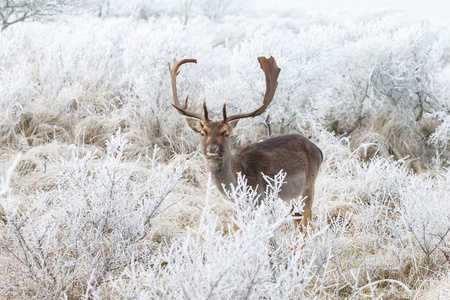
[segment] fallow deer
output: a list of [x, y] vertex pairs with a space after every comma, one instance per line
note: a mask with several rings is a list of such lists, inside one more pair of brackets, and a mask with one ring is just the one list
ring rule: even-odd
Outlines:
[[[302, 221], [303, 226], [307, 225], [311, 218], [311, 208], [313, 203], [315, 182], [323, 157], [321, 150], [304, 136], [297, 134], [286, 135], [270, 138], [260, 142], [240, 147], [232, 151], [230, 135], [240, 119], [261, 115], [272, 101], [277, 87], [277, 79], [281, 70], [277, 65], [274, 58], [259, 57], [258, 61], [265, 74], [266, 84], [266, 90], [262, 105], [252, 112], [228, 116], [226, 110], [226, 101], [223, 106], [223, 121], [214, 121], [209, 119], [205, 100], [203, 104], [204, 114], [187, 111], [188, 97], [183, 107], [179, 102], [177, 94], [176, 79], [179, 67], [186, 63], [196, 63], [195, 59], [174, 60], [173, 68], [169, 65], [173, 95], [173, 105], [179, 113], [187, 117], [186, 121], [193, 130], [201, 135], [200, 150], [203, 155], [207, 169], [211, 174], [216, 187], [224, 194], [223, 186], [228, 187], [232, 184], [236, 186], [236, 178], [238, 172], [246, 176], [249, 185], [256, 189], [262, 195], [266, 188], [266, 182], [261, 174], [273, 177], [282, 170], [286, 173], [285, 182], [278, 196], [287, 202], [302, 195], [305, 202]], [[300, 224], [299, 214], [294, 213], [293, 223], [295, 228]]]

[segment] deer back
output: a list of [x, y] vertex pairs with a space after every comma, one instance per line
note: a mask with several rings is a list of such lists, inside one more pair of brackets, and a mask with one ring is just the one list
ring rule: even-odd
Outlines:
[[[284, 186], [286, 198], [293, 198], [302, 194], [305, 189], [312, 188], [319, 170], [323, 157], [321, 150], [314, 144], [301, 135], [295, 134], [270, 138], [261, 142], [237, 148], [232, 155], [232, 166], [233, 172], [240, 172], [245, 175], [250, 185], [255, 188], [257, 185], [260, 192], [265, 191], [266, 183], [261, 173], [263, 173], [272, 178], [282, 170], [286, 173], [286, 185]], [[279, 196], [284, 199], [283, 195]]]

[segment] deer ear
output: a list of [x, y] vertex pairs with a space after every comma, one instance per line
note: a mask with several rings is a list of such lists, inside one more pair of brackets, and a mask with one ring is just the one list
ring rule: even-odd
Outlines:
[[187, 123], [192, 130], [198, 133], [200, 133], [203, 129], [203, 123], [200, 121], [196, 119], [190, 118], [185, 118]]
[[239, 120], [240, 119], [238, 119], [228, 122], [228, 128], [231, 134], [232, 130], [233, 131], [237, 124]]

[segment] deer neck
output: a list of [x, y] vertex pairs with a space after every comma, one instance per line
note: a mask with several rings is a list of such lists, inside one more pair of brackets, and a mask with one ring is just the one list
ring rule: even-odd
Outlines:
[[211, 174], [213, 181], [216, 187], [221, 193], [225, 195], [223, 187], [224, 185], [226, 189], [230, 189], [230, 184], [236, 185], [236, 180], [235, 175], [232, 170], [231, 156], [220, 159], [211, 159], [205, 158], [205, 162], [207, 169]]

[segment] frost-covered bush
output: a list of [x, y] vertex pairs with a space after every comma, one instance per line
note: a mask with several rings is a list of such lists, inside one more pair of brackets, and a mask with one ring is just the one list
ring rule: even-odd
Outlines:
[[[206, 201], [197, 229], [193, 229], [184, 237], [167, 249], [161, 249], [158, 254], [141, 263], [135, 262], [125, 270], [114, 284], [116, 289], [123, 297], [152, 297], [214, 299], [233, 299], [240, 298], [257, 299], [261, 297], [267, 297], [276, 299], [307, 296], [316, 293], [320, 294], [323, 289], [324, 280], [330, 271], [328, 264], [339, 255], [339, 245], [343, 240], [347, 225], [336, 222], [329, 225], [322, 221], [318, 222], [322, 227], [320, 232], [310, 231], [305, 241], [299, 230], [293, 232], [294, 236], [289, 240], [290, 235], [280, 230], [281, 225], [289, 221], [290, 207], [277, 197], [277, 189], [281, 188], [284, 176], [280, 175], [270, 180], [272, 184], [260, 205], [256, 205], [258, 196], [240, 176], [237, 186], [230, 191], [229, 196], [235, 203], [237, 211], [236, 223], [240, 229], [232, 235], [225, 234], [225, 230], [212, 210], [213, 206], [210, 202], [211, 187], [207, 190]], [[306, 242], [306, 247], [301, 251], [302, 244]]]
[[431, 135], [431, 137], [430, 142], [435, 146], [438, 155], [443, 155], [446, 150], [449, 149], [450, 139], [450, 116], [449, 114], [445, 115], [444, 113], [439, 113], [438, 116], [439, 120], [442, 121], [442, 122]]
[[[448, 200], [448, 173], [431, 178], [413, 174], [400, 164], [384, 159], [377, 159], [363, 163], [350, 151], [347, 142], [325, 132], [320, 139], [329, 146], [323, 148], [326, 159], [317, 183], [316, 201], [313, 207], [313, 220], [305, 236], [291, 227], [291, 206], [277, 198], [278, 191], [283, 188], [283, 173], [269, 180], [270, 186], [261, 200], [240, 176], [237, 186], [229, 191], [236, 214], [237, 233], [230, 234], [231, 217], [224, 220], [219, 214], [221, 205], [231, 206], [209, 183], [188, 190], [207, 201], [197, 208], [198, 214], [183, 233], [175, 235], [154, 230], [163, 220], [155, 215], [183, 197], [172, 190], [184, 171], [171, 165], [163, 165], [151, 158], [147, 164], [148, 172], [139, 168], [138, 163], [124, 160], [129, 144], [119, 133], [106, 146], [106, 153], [79, 155], [73, 152], [72, 158], [63, 160], [64, 171], [55, 190], [32, 193], [28, 196], [26, 205], [18, 205], [12, 194], [1, 199], [5, 222], [1, 224], [2, 263], [7, 271], [1, 273], [3, 295], [27, 297], [31, 292], [43, 297], [80, 296], [99, 298], [112, 297], [213, 298], [265, 297], [278, 298], [307, 297], [377, 297], [383, 295], [411, 296], [412, 290], [422, 284], [416, 280], [431, 272], [443, 272], [447, 263], [439, 248], [445, 250], [448, 242], [449, 210], [444, 208]], [[172, 222], [180, 222], [183, 216], [169, 211]], [[201, 192], [206, 185], [206, 196]], [[188, 206], [181, 208], [186, 214]]]
[[13, 198], [5, 197], [0, 201], [4, 215], [0, 225], [2, 254], [1, 291], [7, 295], [26, 297], [32, 296], [46, 298], [73, 297], [96, 295], [100, 286], [111, 276], [127, 265], [131, 256], [149, 252], [153, 246], [151, 240], [154, 219], [163, 211], [180, 200], [182, 196], [170, 195], [179, 181], [183, 170], [182, 166], [162, 166], [155, 157], [149, 159], [149, 173], [141, 175], [135, 167], [138, 162], [128, 163], [124, 161], [124, 155], [130, 143], [118, 133], [106, 145], [107, 150], [104, 158], [99, 160], [93, 152], [79, 158], [75, 152], [72, 160], [62, 162], [66, 168], [59, 181], [58, 188], [50, 192], [38, 191], [30, 195], [26, 207], [18, 207]]
[[[317, 24], [305, 17], [310, 24], [294, 30], [278, 25], [263, 24], [249, 14], [248, 18], [231, 18], [225, 23], [216, 23], [197, 16], [184, 26], [175, 18], [152, 18], [148, 20], [73, 18], [67, 24], [23, 24], [3, 33], [0, 37], [2, 46], [0, 72], [2, 119], [0, 126], [2, 145], [22, 149], [56, 140], [79, 144], [89, 143], [101, 147], [118, 126], [128, 133], [134, 148], [131, 155], [147, 155], [155, 143], [170, 146], [161, 150], [172, 152], [192, 152], [196, 146], [194, 138], [171, 105], [171, 90], [167, 64], [175, 58], [197, 58], [198, 64], [182, 67], [178, 80], [178, 90], [181, 97], [189, 96], [192, 110], [201, 110], [201, 102], [205, 99], [213, 115], [220, 116], [220, 107], [226, 99], [230, 112], [237, 112], [260, 105], [265, 88], [264, 76], [256, 60], [258, 56], [274, 56], [282, 70], [275, 100], [261, 117], [241, 121], [236, 131], [236, 140], [240, 144], [268, 136], [295, 131], [311, 135], [323, 128], [342, 134], [348, 134], [358, 143], [352, 148], [358, 148], [360, 143], [384, 143], [384, 150], [377, 154], [401, 159], [409, 155], [413, 158], [429, 159], [435, 152], [427, 146], [445, 148], [448, 105], [445, 100], [445, 80], [434, 78], [444, 75], [441, 59], [445, 53], [445, 31], [440, 24], [428, 23], [412, 24], [397, 16], [388, 15], [381, 19], [364, 22], [352, 20], [339, 24]], [[427, 120], [444, 121], [436, 132], [436, 125], [428, 126]]]
[[[420, 297], [435, 285], [428, 282], [437, 280], [443, 295], [448, 295], [448, 235], [449, 171], [445, 168], [448, 157], [448, 27], [439, 21], [415, 23], [396, 13], [364, 15], [320, 16], [294, 12], [284, 14], [243, 11], [239, 16], [225, 16], [216, 23], [183, 1], [188, 14], [180, 17], [176, 2], [146, 6], [144, 2], [96, 1], [103, 16], [69, 17], [62, 23], [19, 23], [0, 34], [0, 175], [7, 174], [1, 187], [0, 206], [0, 297], [81, 298], [181, 298], [403, 298]], [[224, 99], [231, 114], [259, 107], [265, 90], [264, 75], [255, 58], [273, 55], [282, 70], [273, 104], [258, 118], [242, 120], [232, 134], [236, 146], [283, 133], [303, 133], [323, 150], [324, 160], [316, 184], [312, 224], [306, 237], [290, 225], [290, 206], [278, 200], [276, 191], [283, 188], [281, 175], [271, 181], [272, 187], [260, 199], [263, 205], [255, 206], [256, 196], [242, 180], [230, 193], [234, 206], [209, 185], [197, 147], [198, 139], [171, 105], [172, 97], [167, 63], [175, 59], [196, 58], [199, 63], [182, 66], [178, 79], [179, 97], [189, 96], [190, 109], [197, 111], [205, 99], [212, 118], [220, 118]], [[19, 150], [23, 153], [14, 173], [6, 170]], [[234, 208], [239, 232], [230, 234]], [[111, 139], [119, 127], [121, 133]]]
[[[369, 193], [364, 201], [354, 201], [355, 210], [334, 214], [329, 208], [333, 199], [317, 203], [314, 211], [315, 217], [306, 237], [299, 232], [288, 228], [290, 207], [284, 203], [276, 200], [271, 190], [265, 195], [261, 206], [255, 206], [257, 196], [240, 177], [238, 185], [229, 195], [236, 203], [238, 232], [229, 236], [213, 210], [210, 187], [207, 191], [206, 201], [197, 227], [191, 229], [188, 234], [167, 248], [162, 247], [159, 252], [143, 262], [133, 262], [113, 284], [115, 290], [125, 297], [212, 298], [245, 298], [256, 299], [261, 297], [280, 298], [303, 297], [379, 297], [383, 295], [402, 295], [409, 298], [412, 294], [412, 287], [417, 287], [415, 279], [435, 269], [431, 264], [442, 264], [442, 257], [435, 256], [426, 258], [421, 245], [414, 240], [410, 230], [420, 230], [424, 220], [430, 220], [423, 210], [437, 212], [441, 207], [429, 205], [426, 198], [417, 197], [416, 208], [411, 208], [408, 193], [398, 197], [396, 192], [388, 197], [391, 188], [380, 186], [380, 193]], [[443, 231], [442, 238], [436, 235], [438, 231], [413, 232], [433, 244], [432, 238], [442, 244], [449, 240]], [[410, 173], [403, 173], [404, 185], [413, 192], [422, 189], [414, 185], [422, 179]], [[442, 209], [440, 219], [431, 222], [447, 229], [443, 222], [448, 218], [448, 210]], [[395, 168], [388, 170], [374, 163], [373, 169], [385, 176]], [[275, 190], [281, 186], [282, 176], [273, 181]], [[364, 185], [357, 176], [354, 180], [355, 185]], [[428, 192], [438, 193], [443, 190], [432, 188]], [[435, 183], [443, 183], [441, 178]]]
[[[448, 181], [443, 178], [439, 181], [442, 185], [439, 189], [433, 188], [432, 180], [429, 178], [422, 179], [414, 178], [414, 189], [406, 188], [401, 189], [400, 204], [398, 208], [400, 216], [398, 227], [409, 234], [401, 236], [405, 238], [406, 235], [409, 242], [416, 248], [420, 249], [428, 267], [432, 262], [431, 255], [444, 244], [449, 241], [448, 235], [450, 231], [450, 204], [449, 199], [450, 191]], [[442, 253], [434, 253], [437, 255], [442, 255]], [[417, 257], [417, 255], [412, 256]]]

